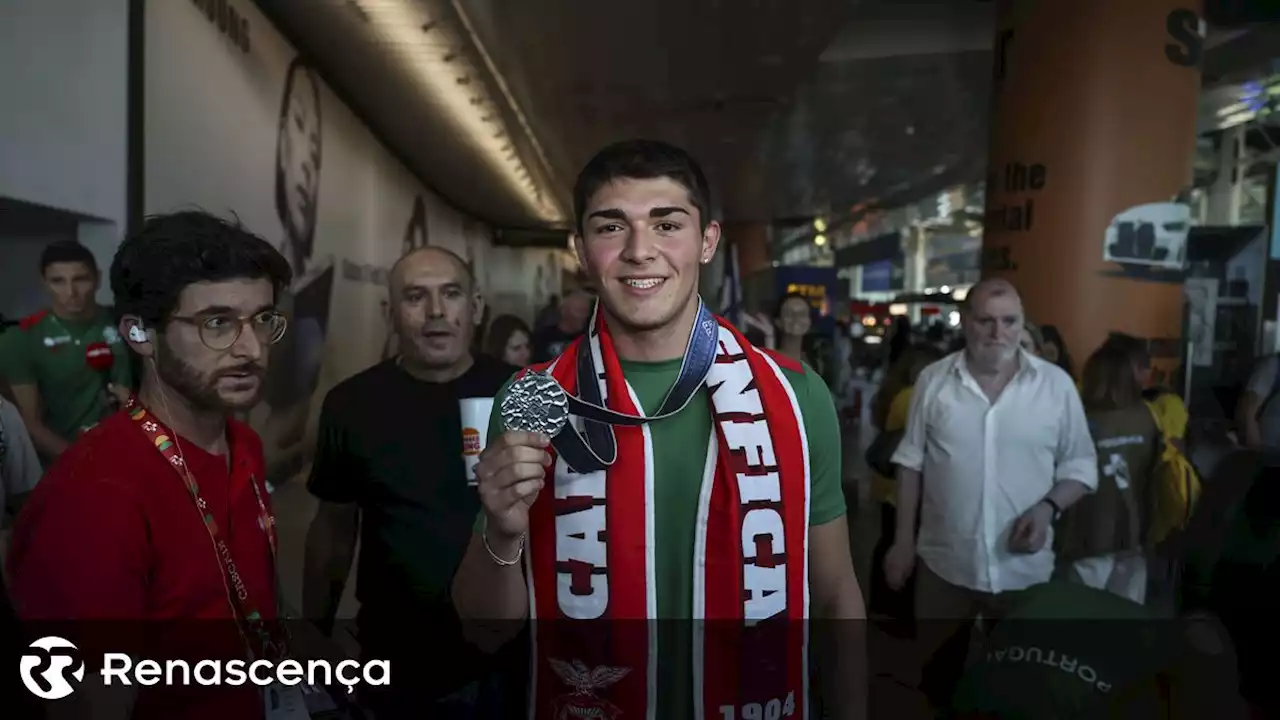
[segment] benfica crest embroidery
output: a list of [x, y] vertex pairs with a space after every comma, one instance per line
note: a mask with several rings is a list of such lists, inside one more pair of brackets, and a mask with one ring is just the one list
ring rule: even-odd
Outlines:
[[602, 691], [619, 681], [630, 672], [630, 668], [615, 668], [604, 666], [589, 668], [578, 659], [570, 663], [550, 657], [549, 663], [564, 683], [572, 688], [574, 692], [561, 696], [556, 703], [556, 720], [576, 720], [580, 718], [589, 718], [605, 720], [615, 720], [622, 712], [611, 703], [597, 695], [597, 691]]

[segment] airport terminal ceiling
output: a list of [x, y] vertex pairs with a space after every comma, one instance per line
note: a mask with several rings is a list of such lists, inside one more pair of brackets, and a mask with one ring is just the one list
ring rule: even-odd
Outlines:
[[[985, 160], [991, 5], [973, 0], [647, 0], [643, 2], [595, 2], [581, 0], [259, 0], [259, 4], [312, 57], [331, 82], [422, 178], [465, 210], [505, 227], [564, 227], [569, 221], [569, 190], [575, 174], [592, 152], [609, 141], [639, 136], [665, 139], [689, 148], [706, 165], [727, 221], [757, 221], [838, 212], [873, 198], [927, 195], [953, 183], [981, 178]], [[475, 143], [457, 131], [471, 106], [485, 122]], [[542, 209], [527, 200], [531, 184], [548, 200]], [[514, 152], [519, 160], [515, 182], [503, 160]]]
[[[456, 205], [502, 228], [568, 227], [571, 180], [592, 152], [610, 141], [641, 136], [668, 140], [690, 149], [707, 166], [724, 219], [742, 222], [842, 214], [857, 203], [905, 204], [963, 182], [980, 180], [985, 170], [994, 3], [975, 0], [493, 0], [257, 0], [259, 4], [311, 58], [347, 100], [421, 178]], [[1205, 72], [1209, 81], [1247, 64], [1215, 45], [1251, 46], [1239, 31], [1210, 34]]]

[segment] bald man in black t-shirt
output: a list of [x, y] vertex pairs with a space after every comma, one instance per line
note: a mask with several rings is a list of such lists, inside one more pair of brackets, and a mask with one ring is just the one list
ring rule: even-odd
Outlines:
[[433, 246], [410, 251], [391, 271], [390, 308], [398, 339], [398, 354], [337, 385], [324, 400], [309, 490], [322, 502], [307, 537], [304, 614], [331, 631], [359, 538], [360, 558], [356, 596], [361, 605], [357, 620], [362, 655], [390, 660], [403, 682], [364, 698], [379, 717], [483, 718], [485, 710], [476, 704], [477, 682], [488, 677], [490, 661], [464, 641], [448, 595], [449, 583], [467, 545], [480, 505], [477, 491], [466, 483], [459, 398], [492, 397], [517, 369], [491, 358], [472, 355], [473, 337], [483, 314], [483, 303], [466, 262], [448, 250]]

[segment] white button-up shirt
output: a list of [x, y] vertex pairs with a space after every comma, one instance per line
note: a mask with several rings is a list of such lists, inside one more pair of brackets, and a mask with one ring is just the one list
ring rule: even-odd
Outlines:
[[936, 575], [955, 585], [985, 592], [1020, 590], [1050, 579], [1054, 566], [1052, 529], [1045, 547], [1035, 554], [1016, 554], [1008, 549], [1010, 533], [1015, 519], [1042, 499], [1059, 480], [1077, 480], [1093, 490], [1097, 487], [1097, 457], [1076, 385], [1069, 375], [1056, 366], [1020, 350], [1020, 368], [993, 404], [967, 369], [963, 352], [955, 353], [923, 370], [915, 385], [905, 433], [893, 457], [894, 463], [922, 473], [922, 508], [917, 546], [918, 556]]

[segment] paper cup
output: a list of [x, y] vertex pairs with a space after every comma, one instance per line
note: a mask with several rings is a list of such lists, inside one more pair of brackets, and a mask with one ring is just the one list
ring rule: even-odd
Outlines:
[[464, 398], [460, 401], [463, 457], [465, 467], [467, 484], [473, 487], [479, 483], [475, 471], [481, 453], [486, 445], [489, 423], [494, 401], [494, 398]]

